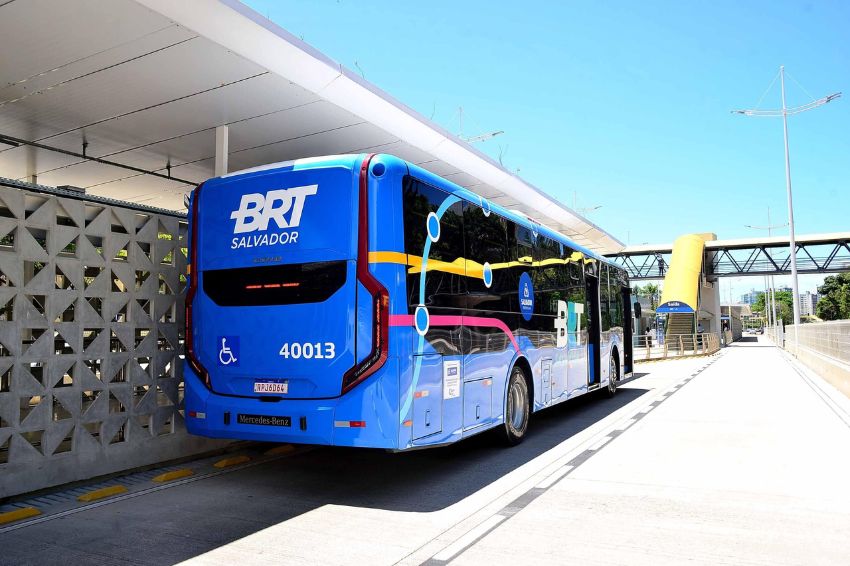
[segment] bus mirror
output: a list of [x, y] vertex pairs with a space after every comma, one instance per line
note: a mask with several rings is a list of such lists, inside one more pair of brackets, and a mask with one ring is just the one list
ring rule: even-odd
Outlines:
[[185, 193], [183, 197], [183, 202], [184, 206], [187, 210], [189, 209], [190, 197], [190, 193]]
[[641, 306], [639, 302], [635, 302], [633, 306], [634, 317], [636, 318], [640, 318], [641, 316]]

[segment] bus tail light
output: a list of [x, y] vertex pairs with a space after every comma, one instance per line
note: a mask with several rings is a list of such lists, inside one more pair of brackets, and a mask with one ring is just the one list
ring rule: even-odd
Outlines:
[[387, 289], [370, 273], [368, 256], [369, 250], [368, 172], [370, 163], [375, 154], [369, 154], [364, 160], [361, 166], [359, 181], [359, 225], [358, 232], [357, 279], [372, 297], [373, 309], [372, 350], [364, 359], [346, 372], [343, 377], [341, 394], [345, 393], [377, 371], [383, 366], [388, 357], [389, 303], [389, 295]]
[[198, 360], [194, 346], [192, 304], [198, 287], [198, 224], [199, 220], [198, 213], [200, 195], [203, 183], [196, 188], [192, 204], [192, 210], [191, 255], [188, 268], [189, 286], [185, 301], [185, 331], [184, 340], [186, 360], [208, 389], [212, 389], [209, 373]]

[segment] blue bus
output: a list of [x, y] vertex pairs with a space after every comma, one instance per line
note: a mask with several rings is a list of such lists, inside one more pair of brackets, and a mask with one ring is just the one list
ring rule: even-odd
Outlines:
[[531, 413], [598, 389], [613, 396], [618, 381], [632, 372], [630, 287], [625, 270], [519, 213], [512, 212], [419, 167], [389, 155], [349, 155], [309, 159], [264, 166], [214, 178], [199, 185], [190, 198], [190, 267], [186, 301], [185, 416], [189, 432], [207, 437], [405, 450], [451, 443], [496, 427], [509, 445], [519, 443], [527, 433]]

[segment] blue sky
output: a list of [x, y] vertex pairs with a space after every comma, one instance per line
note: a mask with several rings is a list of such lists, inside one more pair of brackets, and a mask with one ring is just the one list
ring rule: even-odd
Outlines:
[[[505, 134], [476, 145], [532, 183], [571, 206], [575, 197], [578, 208], [597, 207], [587, 217], [623, 241], [631, 244], [669, 242], [681, 234], [710, 231], [725, 239], [760, 234], [744, 225], [766, 225], [768, 205], [776, 224], [787, 220], [781, 119], [753, 118], [729, 114], [731, 109], [755, 107], [783, 63], [792, 78], [786, 81], [789, 107], [835, 91], [847, 91], [847, 97], [789, 120], [797, 234], [850, 231], [850, 43], [850, 2], [513, 2], [409, 2], [333, 0], [249, 0], [248, 5], [352, 70], [359, 68], [372, 83], [449, 130], [459, 132], [458, 107], [463, 107], [465, 136], [503, 129]], [[762, 100], [761, 109], [781, 106], [778, 80]], [[761, 277], [732, 280], [735, 296], [762, 283]], [[803, 278], [800, 289], [813, 288], [819, 279]]]

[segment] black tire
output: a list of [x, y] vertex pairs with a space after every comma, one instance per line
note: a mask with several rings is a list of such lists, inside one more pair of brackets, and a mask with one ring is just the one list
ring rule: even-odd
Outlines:
[[617, 388], [617, 383], [620, 379], [619, 370], [620, 372], [619, 363], [616, 355], [612, 352], [610, 356], [609, 369], [609, 378], [608, 385], [605, 389], [605, 397], [612, 398], [616, 394]]
[[505, 399], [505, 421], [502, 426], [502, 439], [509, 447], [519, 444], [525, 436], [528, 428], [530, 413], [529, 392], [524, 370], [516, 365], [511, 371]]

